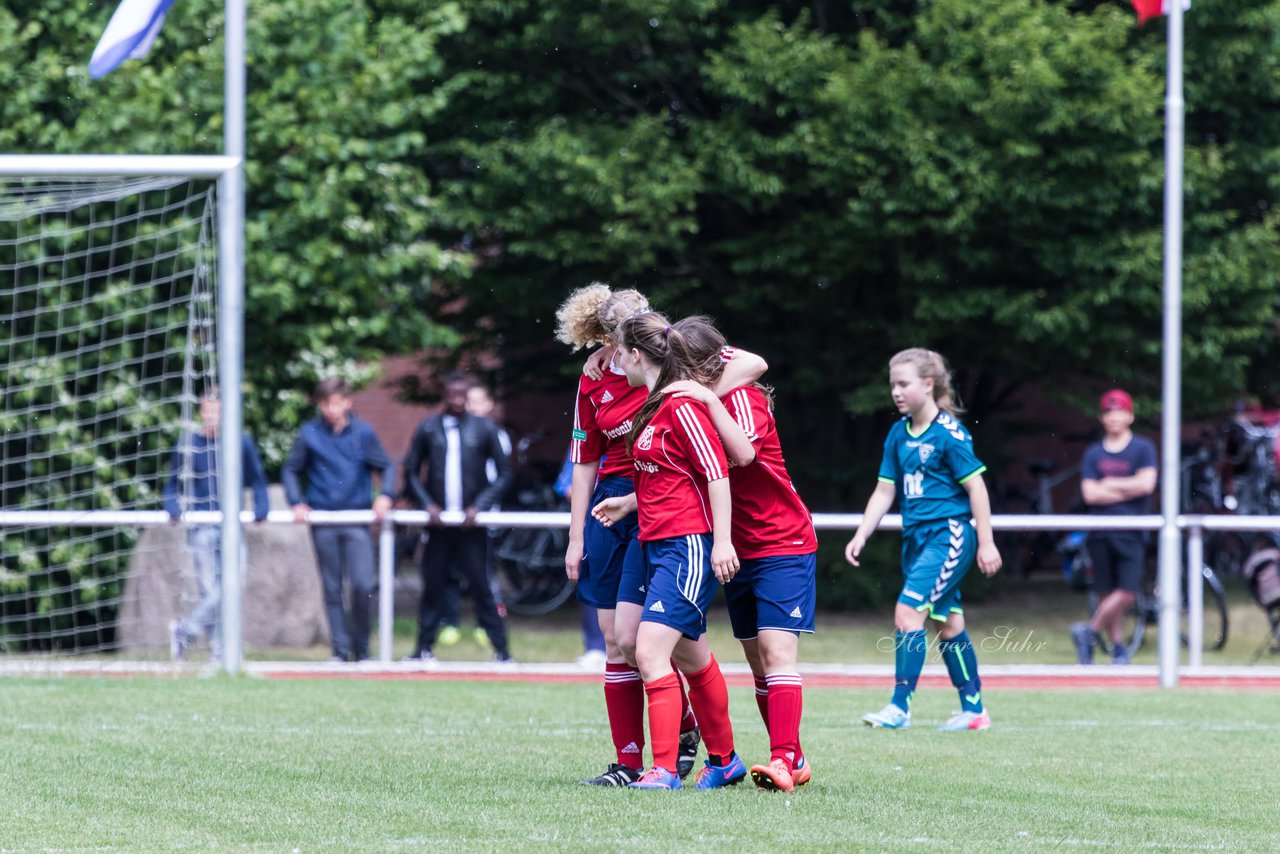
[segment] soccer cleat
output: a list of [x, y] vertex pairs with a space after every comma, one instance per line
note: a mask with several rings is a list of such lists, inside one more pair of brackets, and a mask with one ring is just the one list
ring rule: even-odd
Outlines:
[[461, 640], [461, 633], [457, 626], [451, 625], [445, 625], [439, 632], [436, 641], [438, 645], [447, 647], [455, 645]]
[[901, 729], [909, 728], [911, 724], [910, 712], [904, 710], [892, 703], [889, 703], [879, 711], [867, 714], [862, 717], [862, 721], [872, 728]]
[[172, 620], [169, 624], [169, 647], [171, 660], [176, 661], [182, 661], [185, 651], [187, 642], [185, 633], [180, 622], [176, 620]]
[[682, 788], [681, 780], [677, 775], [658, 766], [653, 766], [636, 780], [628, 784], [628, 788], [678, 790]]
[[1088, 622], [1078, 622], [1073, 624], [1070, 631], [1072, 640], [1076, 649], [1078, 663], [1085, 665], [1093, 664], [1094, 648], [1097, 643], [1097, 634]]
[[677, 763], [677, 773], [682, 780], [686, 778], [692, 770], [695, 764], [699, 746], [701, 740], [699, 727], [695, 726], [690, 730], [681, 733], [679, 747]]
[[792, 771], [792, 778], [795, 785], [798, 788], [807, 784], [811, 778], [811, 767], [806, 758], [802, 756], [797, 759]]
[[764, 790], [790, 792], [794, 790], [795, 784], [793, 776], [788, 769], [785, 761], [780, 758], [774, 758], [766, 765], [754, 765], [750, 770], [751, 776], [757, 787]]
[[976, 731], [988, 729], [991, 725], [991, 721], [988, 712], [984, 710], [980, 712], [962, 711], [955, 714], [939, 727], [939, 731]]
[[735, 754], [733, 759], [726, 765], [712, 765], [709, 760], [704, 762], [704, 766], [699, 772], [694, 781], [694, 788], [701, 790], [706, 790], [720, 788], [735, 785], [743, 781], [747, 775], [747, 771], [739, 756]]
[[639, 771], [623, 764], [614, 763], [609, 765], [608, 769], [598, 776], [580, 781], [580, 785], [610, 787], [621, 787], [628, 786], [638, 780], [641, 775]]

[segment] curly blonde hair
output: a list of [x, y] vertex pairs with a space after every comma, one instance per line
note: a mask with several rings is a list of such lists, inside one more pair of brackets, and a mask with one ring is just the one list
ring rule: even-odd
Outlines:
[[576, 350], [606, 342], [621, 322], [634, 315], [649, 310], [648, 300], [635, 289], [625, 289], [614, 292], [606, 283], [593, 282], [572, 292], [556, 311], [556, 338]]

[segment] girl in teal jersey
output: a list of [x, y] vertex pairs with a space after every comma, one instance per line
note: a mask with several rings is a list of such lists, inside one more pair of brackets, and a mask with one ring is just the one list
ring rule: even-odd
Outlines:
[[897, 498], [903, 519], [903, 586], [895, 608], [895, 686], [892, 699], [882, 710], [865, 715], [862, 721], [875, 728], [899, 729], [911, 726], [910, 702], [926, 657], [926, 620], [934, 620], [939, 634], [939, 651], [960, 694], [961, 710], [940, 727], [946, 731], [982, 730], [990, 726], [990, 718], [983, 705], [975, 651], [966, 631], [959, 591], [960, 583], [975, 559], [983, 574], [994, 575], [1003, 563], [992, 534], [989, 496], [981, 475], [986, 468], [974, 454], [970, 435], [957, 419], [950, 374], [944, 359], [933, 351], [913, 347], [896, 354], [889, 362], [892, 399], [903, 417], [888, 431], [877, 486], [867, 505], [862, 523], [846, 547], [846, 559], [856, 567], [866, 542]]

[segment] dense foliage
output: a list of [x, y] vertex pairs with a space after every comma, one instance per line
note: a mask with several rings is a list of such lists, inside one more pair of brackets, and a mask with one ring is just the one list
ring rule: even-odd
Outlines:
[[[1033, 414], [1008, 410], [1029, 385], [1081, 407], [1104, 385], [1132, 386], [1152, 417], [1160, 396], [1164, 65], [1163, 20], [1138, 29], [1127, 4], [1085, 0], [868, 0], [864, 3], [673, 0], [457, 0], [441, 3], [260, 0], [250, 7], [248, 246], [248, 418], [276, 462], [298, 419], [306, 388], [320, 371], [378, 354], [493, 346], [506, 357], [505, 386], [567, 389], [568, 355], [550, 343], [550, 314], [570, 288], [596, 278], [642, 289], [671, 314], [711, 313], [734, 342], [767, 355], [793, 474], [814, 507], [852, 509], [865, 496], [886, 419], [885, 360], [902, 346], [929, 345], [952, 358], [969, 415], [990, 451]], [[1216, 415], [1241, 393], [1274, 397], [1277, 243], [1275, 203], [1280, 189], [1280, 1], [1199, 0], [1187, 17], [1187, 98], [1184, 397], [1188, 417]], [[216, 0], [177, 3], [152, 58], [92, 83], [84, 65], [110, 11], [91, 0], [52, 0], [38, 4], [0, 1], [0, 150], [35, 152], [210, 152], [220, 148], [221, 16]]]

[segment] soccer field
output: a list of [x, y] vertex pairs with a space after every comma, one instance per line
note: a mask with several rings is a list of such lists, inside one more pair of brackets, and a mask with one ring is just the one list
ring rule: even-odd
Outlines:
[[[111, 849], [368, 850], [618, 850], [635, 845], [648, 851], [733, 850], [1019, 850], [1056, 848], [1276, 850], [1280, 845], [1274, 814], [1280, 725], [1275, 693], [1180, 690], [998, 692], [988, 698], [995, 726], [985, 733], [938, 733], [932, 728], [953, 709], [951, 690], [922, 690], [916, 704], [914, 730], [868, 731], [856, 718], [884, 701], [884, 691], [821, 689], [807, 691], [802, 739], [815, 771], [811, 785], [790, 795], [757, 791], [749, 785], [713, 792], [652, 792], [588, 789], [574, 783], [602, 769], [612, 753], [598, 685], [322, 679], [9, 678], [0, 683], [4, 772], [0, 776], [0, 850], [11, 851]], [[730, 696], [740, 751], [748, 763], [767, 759], [767, 743], [749, 689], [734, 688]]]

